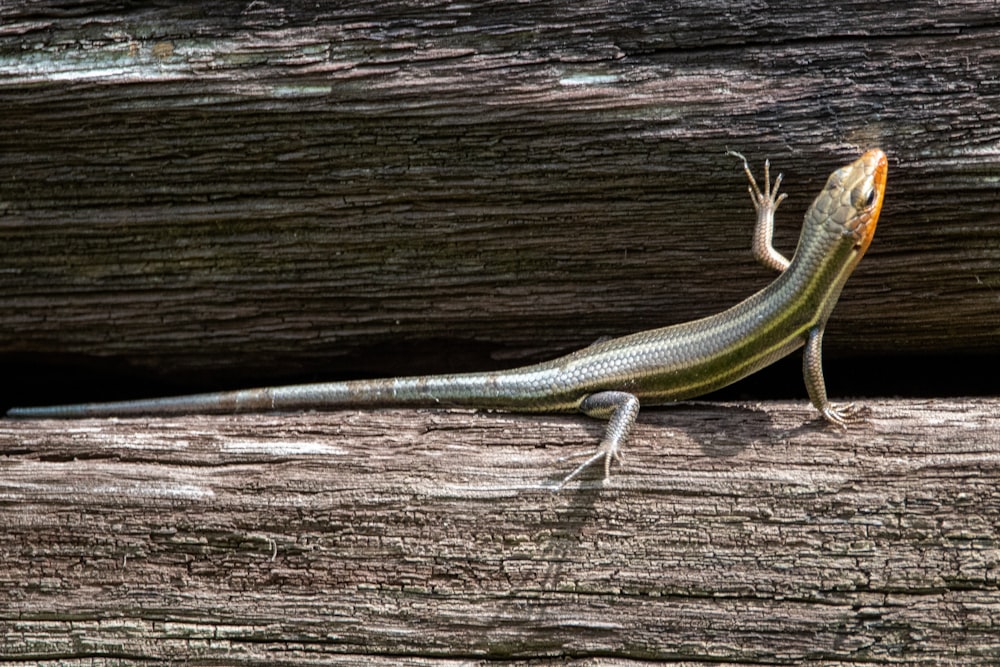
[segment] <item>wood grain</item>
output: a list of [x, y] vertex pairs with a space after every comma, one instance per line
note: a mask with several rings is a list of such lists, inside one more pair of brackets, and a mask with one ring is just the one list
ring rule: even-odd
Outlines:
[[[880, 375], [898, 378], [887, 395], [924, 389], [989, 392], [998, 349], [1000, 60], [996, 7], [986, 2], [838, 4], [583, 2], [212, 2], [132, 3], [8, 0], [0, 12], [0, 406], [299, 380], [495, 368], [549, 357], [609, 336], [690, 319], [728, 307], [772, 279], [750, 257], [751, 207], [732, 147], [783, 172], [789, 198], [779, 211], [777, 245], [791, 253], [802, 214], [830, 171], [873, 144], [890, 154], [889, 190], [878, 234], [830, 322], [825, 351], [832, 395], [880, 393]], [[873, 400], [870, 423], [844, 433], [821, 426], [805, 403], [696, 404], [643, 414], [623, 468], [604, 489], [592, 478], [558, 495], [548, 490], [572, 465], [560, 458], [592, 448], [602, 425], [581, 418], [428, 411], [0, 423], [0, 659], [28, 664], [93, 665], [183, 664], [568, 665], [964, 665], [998, 663], [999, 410], [995, 399]], [[793, 359], [773, 384], [802, 391]]]
[[384, 411], [52, 422], [0, 421], [0, 548], [3, 554], [0, 656], [128, 665], [151, 659], [250, 664], [461, 664], [548, 658], [583, 665], [598, 657], [677, 664], [934, 665], [986, 664], [1000, 659], [998, 586], [1000, 503], [1000, 410], [996, 401], [872, 402], [870, 422], [845, 432], [823, 426], [802, 403], [692, 404], [644, 412], [622, 467], [604, 489], [594, 475], [556, 495], [549, 489], [571, 465], [560, 458], [592, 447], [602, 426], [583, 418], [435, 411]]
[[829, 172], [875, 143], [891, 155], [889, 192], [879, 233], [829, 325], [829, 356], [997, 354], [1000, 249], [996, 190], [1000, 61], [994, 5], [982, 2], [881, 4], [851, 9], [851, 21], [821, 2], [760, 11], [754, 2], [676, 8], [657, 3], [475, 3], [358, 2], [316, 9], [312, 3], [176, 3], [124, 10], [112, 2], [5, 2], [0, 33], [0, 203], [0, 362], [27, 385], [44, 372], [61, 384], [72, 371], [95, 377], [168, 382], [184, 387], [506, 366], [551, 356], [608, 336], [685, 320], [729, 307], [772, 278], [749, 257], [751, 209], [738, 163], [723, 154], [727, 146], [747, 152], [758, 169], [766, 156], [784, 173], [790, 198], [779, 212], [778, 246], [792, 252], [801, 215]]

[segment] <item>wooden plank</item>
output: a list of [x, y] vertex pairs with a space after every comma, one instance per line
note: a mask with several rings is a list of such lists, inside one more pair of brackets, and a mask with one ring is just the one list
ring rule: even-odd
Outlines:
[[0, 367], [24, 389], [43, 375], [65, 387], [69, 373], [171, 383], [183, 387], [505, 366], [550, 356], [607, 336], [684, 320], [729, 306], [772, 278], [748, 256], [751, 213], [738, 163], [724, 156], [726, 146], [747, 152], [758, 169], [766, 156], [784, 173], [790, 198], [780, 211], [779, 246], [791, 252], [802, 213], [828, 173], [867, 145], [880, 144], [892, 158], [886, 210], [872, 250], [851, 282], [829, 328], [828, 355], [997, 354], [998, 237], [996, 192], [1000, 55], [994, 5], [985, 2], [893, 3], [852, 8], [850, 21], [820, 1], [760, 12], [755, 3], [675, 7], [649, 2], [477, 3], [356, 2], [324, 8], [292, 0], [274, 3], [180, 3], [131, 9], [100, 2], [6, 2], [0, 30], [0, 204]]
[[[749, 257], [750, 210], [738, 164], [722, 155], [728, 146], [774, 162], [792, 196], [780, 211], [778, 244], [790, 252], [802, 212], [828, 173], [868, 145], [879, 144], [892, 156], [888, 202], [873, 249], [851, 282], [827, 334], [827, 358], [854, 357], [841, 371], [871, 388], [873, 363], [889, 354], [996, 355], [999, 54], [994, 6], [985, 2], [891, 3], [844, 9], [815, 1], [761, 12], [757, 3], [672, 7], [659, 3], [354, 2], [184, 3], [123, 8], [121, 3], [17, 0], [0, 5], [0, 109], [0, 405], [66, 394], [93, 399], [107, 377], [184, 386], [495, 367], [549, 356], [606, 336], [683, 320], [724, 308], [771, 279]], [[983, 664], [997, 661], [998, 407], [984, 400], [874, 401], [870, 425], [842, 433], [817, 424], [805, 404], [696, 405], [644, 413], [623, 469], [604, 490], [593, 479], [557, 495], [547, 490], [570, 466], [559, 458], [592, 447], [602, 426], [581, 418], [394, 411], [33, 423], [0, 421], [0, 659], [70, 665], [120, 665], [154, 661], [257, 664], [590, 664], [613, 657], [620, 664]]]
[[803, 403], [690, 404], [643, 412], [623, 467], [603, 489], [594, 476], [556, 495], [548, 489], [571, 465], [560, 458], [592, 447], [602, 425], [581, 417], [526, 416], [448, 411], [387, 411], [45, 422], [0, 421], [0, 624], [1, 658], [65, 664], [130, 665], [153, 659], [196, 663], [440, 665], [560, 659], [560, 664], [593, 664], [598, 657], [627, 664], [970, 665], [1000, 661], [998, 578], [1000, 563], [1000, 405], [996, 400], [872, 401], [870, 421], [845, 432], [824, 426]]

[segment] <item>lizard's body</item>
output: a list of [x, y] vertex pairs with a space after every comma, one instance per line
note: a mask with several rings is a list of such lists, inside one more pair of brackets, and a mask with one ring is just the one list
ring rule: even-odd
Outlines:
[[884, 194], [887, 161], [882, 151], [870, 150], [855, 162], [834, 172], [806, 215], [799, 243], [791, 263], [772, 248], [773, 214], [784, 195], [778, 196], [779, 175], [772, 190], [767, 172], [764, 192], [760, 191], [744, 161], [758, 218], [753, 242], [754, 253], [763, 264], [782, 272], [773, 283], [728, 310], [702, 319], [607, 340], [550, 361], [499, 372], [406, 377], [282, 386], [156, 399], [34, 408], [13, 408], [8, 416], [27, 418], [113, 416], [348, 407], [445, 405], [537, 412], [581, 411], [591, 416], [610, 419], [608, 429], [598, 451], [567, 477], [566, 482], [592, 463], [605, 459], [605, 473], [631, 428], [640, 404], [655, 405], [698, 396], [735, 382], [805, 345], [804, 378], [812, 402], [828, 421], [843, 425], [850, 411], [832, 406], [827, 399], [821, 365], [821, 343], [824, 326], [846, 280], [871, 242]]

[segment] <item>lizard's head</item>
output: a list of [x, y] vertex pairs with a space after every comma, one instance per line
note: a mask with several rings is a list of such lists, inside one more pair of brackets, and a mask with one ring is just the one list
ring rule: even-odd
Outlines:
[[882, 150], [870, 149], [853, 162], [833, 172], [807, 212], [799, 244], [792, 262], [806, 274], [805, 286], [818, 300], [825, 317], [836, 302], [840, 290], [869, 247], [876, 227], [884, 197], [888, 161]]
[[853, 237], [857, 261], [866, 252], [873, 237], [883, 201], [887, 171], [887, 157], [880, 149], [870, 149], [854, 162], [839, 169], [831, 174], [823, 191], [814, 204], [828, 224], [839, 227], [844, 233]]

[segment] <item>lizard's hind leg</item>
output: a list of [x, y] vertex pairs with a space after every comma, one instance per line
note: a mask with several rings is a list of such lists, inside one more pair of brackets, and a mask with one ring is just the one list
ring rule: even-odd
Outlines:
[[620, 391], [604, 391], [587, 396], [580, 405], [580, 411], [591, 417], [608, 420], [608, 424], [603, 438], [595, 452], [563, 479], [555, 490], [559, 490], [585, 470], [603, 459], [604, 463], [604, 483], [610, 478], [610, 467], [613, 460], [621, 463], [620, 448], [628, 436], [638, 414], [640, 406], [639, 400], [635, 395]]

